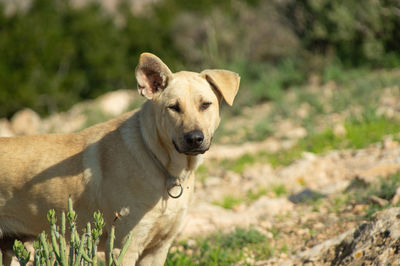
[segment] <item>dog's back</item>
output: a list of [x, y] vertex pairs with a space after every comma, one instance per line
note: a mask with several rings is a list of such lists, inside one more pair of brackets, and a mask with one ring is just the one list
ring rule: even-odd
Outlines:
[[[78, 134], [72, 134], [70, 135], [53, 135], [31, 136], [8, 138], [0, 138], [0, 226], [1, 234], [37, 234], [41, 232], [45, 224], [45, 215], [49, 207], [54, 208], [63, 208], [67, 201], [68, 195], [64, 195], [68, 188], [78, 181], [79, 177], [79, 172], [82, 167], [82, 161], [81, 148], [83, 144], [82, 137]], [[59, 186], [60, 179], [64, 179], [62, 181], [63, 187]], [[71, 176], [76, 176], [76, 178], [70, 179]]]

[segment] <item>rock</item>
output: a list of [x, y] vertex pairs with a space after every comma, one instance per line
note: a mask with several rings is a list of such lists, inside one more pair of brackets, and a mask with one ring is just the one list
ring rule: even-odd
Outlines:
[[206, 203], [200, 203], [193, 207], [188, 210], [188, 214], [185, 219], [184, 225], [180, 233], [180, 238], [184, 238], [190, 236], [197, 236], [202, 235], [209, 234], [218, 230], [229, 230], [235, 227], [247, 227], [256, 221], [252, 216], [234, 212], [230, 210], [227, 210], [221, 207]]
[[317, 160], [317, 158], [316, 154], [309, 152], [303, 152], [301, 157], [307, 161], [314, 161], [316, 158]]
[[69, 133], [78, 131], [82, 129], [87, 121], [87, 117], [82, 109], [77, 107], [80, 105], [77, 105], [67, 112], [54, 114], [47, 118], [42, 121], [42, 125], [43, 130], [47, 133]]
[[360, 215], [364, 213], [366, 213], [364, 212], [368, 209], [369, 205], [365, 204], [356, 204], [353, 208], [353, 210], [352, 210], [354, 214], [356, 214]]
[[305, 128], [294, 125], [292, 121], [288, 120], [284, 120], [278, 124], [278, 128], [276, 130], [275, 136], [278, 138], [282, 138], [297, 139], [305, 137], [307, 135], [307, 131]]
[[204, 184], [206, 187], [210, 187], [217, 186], [221, 185], [222, 181], [223, 180], [219, 177], [211, 176], [205, 179]]
[[388, 204], [388, 201], [379, 197], [374, 195], [370, 195], [369, 198], [370, 201], [375, 204], [380, 205], [378, 206], [383, 207]]
[[395, 148], [400, 144], [396, 141], [394, 141], [392, 136], [386, 136], [383, 140], [383, 148], [386, 149], [393, 149]]
[[333, 134], [337, 137], [343, 137], [345, 136], [347, 132], [343, 124], [336, 124], [335, 126], [334, 124], [333, 130]]
[[11, 126], [10, 122], [7, 119], [3, 118], [5, 119], [0, 119], [0, 137], [10, 137], [14, 136], [14, 133]]
[[288, 137], [290, 139], [298, 139], [303, 138], [307, 136], [307, 130], [305, 128], [301, 127], [296, 127], [286, 133], [286, 137]]
[[[210, 234], [218, 230], [226, 231], [236, 227], [246, 228], [252, 225], [258, 224], [261, 217], [265, 221], [265, 217], [272, 217], [278, 214], [284, 214], [293, 210], [294, 205], [285, 198], [269, 198], [264, 196], [260, 198], [247, 208], [242, 208], [236, 211], [222, 208], [222, 207], [202, 202], [193, 206], [188, 210], [188, 214], [185, 220], [184, 225], [180, 233], [181, 238]], [[272, 225], [264, 224], [267, 227]]]
[[399, 203], [400, 203], [400, 188], [399, 186], [396, 190], [395, 194], [392, 199], [391, 202], [391, 204], [396, 205]]
[[300, 116], [298, 117], [304, 119], [305, 118], [309, 115], [311, 108], [311, 106], [307, 103], [302, 103], [299, 107], [297, 111], [297, 115]]
[[121, 114], [126, 111], [133, 100], [136, 94], [136, 92], [132, 90], [118, 90], [116, 91], [110, 92], [103, 95], [97, 99], [96, 98], [96, 102], [97, 100], [101, 109], [105, 114], [112, 116], [116, 116]]
[[366, 189], [369, 185], [365, 180], [358, 176], [355, 176], [355, 177], [349, 184], [345, 190], [345, 192], [349, 192], [355, 190], [361, 190]]
[[283, 214], [293, 209], [293, 203], [292, 203], [285, 198], [270, 198], [266, 196], [262, 196], [252, 204], [248, 207], [247, 211], [251, 213], [253, 213], [254, 216], [259, 217], [263, 215], [273, 216], [279, 214]]
[[324, 195], [320, 193], [307, 188], [306, 188], [301, 191], [295, 194], [289, 196], [289, 201], [296, 204], [298, 203], [302, 203], [306, 202], [310, 200], [315, 200], [325, 196]]
[[348, 231], [335, 238], [326, 241], [320, 244], [315, 246], [311, 249], [300, 253], [289, 261], [293, 264], [312, 263], [315, 265], [397, 265], [400, 260], [400, 208], [389, 208], [374, 215], [371, 221], [360, 224], [357, 228]]
[[210, 150], [205, 155], [208, 160], [217, 159], [234, 159], [244, 155], [245, 154], [254, 154], [261, 151], [271, 152], [275, 152], [281, 149], [287, 149], [293, 146], [296, 142], [292, 140], [288, 140], [285, 142], [280, 141], [274, 137], [270, 137], [260, 142], [247, 142], [240, 146], [236, 145], [215, 145], [211, 146]]
[[11, 121], [11, 126], [13, 131], [17, 135], [32, 135], [41, 133], [40, 130], [41, 124], [41, 120], [38, 114], [32, 110], [27, 108], [17, 112], [12, 118]]

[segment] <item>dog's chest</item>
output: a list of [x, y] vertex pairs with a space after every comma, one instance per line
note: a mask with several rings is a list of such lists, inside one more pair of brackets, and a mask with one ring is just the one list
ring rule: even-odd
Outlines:
[[159, 243], [175, 236], [179, 231], [188, 207], [189, 195], [186, 195], [179, 199], [175, 199], [169, 198], [166, 200], [161, 200], [150, 213], [148, 213], [141, 222], [141, 227], [147, 231], [147, 237], [144, 242], [144, 248], [147, 249], [159, 244]]

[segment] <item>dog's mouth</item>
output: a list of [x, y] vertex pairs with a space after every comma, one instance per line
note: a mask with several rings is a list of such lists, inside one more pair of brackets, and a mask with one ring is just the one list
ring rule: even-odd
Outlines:
[[205, 147], [201, 147], [193, 149], [187, 148], [182, 149], [180, 148], [179, 147], [173, 139], [172, 141], [174, 146], [177, 152], [178, 152], [182, 154], [194, 156], [196, 155], [203, 154], [207, 151], [209, 150], [210, 146], [211, 145], [209, 145]]

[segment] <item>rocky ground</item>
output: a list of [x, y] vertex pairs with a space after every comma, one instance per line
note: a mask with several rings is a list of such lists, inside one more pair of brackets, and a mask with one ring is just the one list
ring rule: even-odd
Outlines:
[[[167, 265], [209, 264], [196, 256], [204, 256], [202, 240], [218, 242], [218, 234], [228, 234], [238, 228], [250, 228], [263, 236], [242, 245], [239, 259], [217, 260], [210, 264], [270, 265], [395, 265], [400, 259], [399, 209], [395, 207], [400, 203], [400, 144], [400, 91], [398, 85], [399, 71], [382, 76], [377, 75], [379, 83], [373, 78], [360, 87], [330, 83], [319, 85], [311, 81], [306, 89], [289, 91], [285, 97], [283, 107], [270, 102], [242, 109], [239, 115], [224, 117], [216, 141], [206, 156], [204, 165], [198, 169], [195, 196], [180, 236], [171, 249]], [[6, 136], [56, 132], [72, 132], [102, 121], [139, 106], [141, 102], [134, 91], [117, 91], [105, 95], [94, 101], [77, 104], [69, 111], [42, 119], [31, 110], [23, 110], [10, 119], [0, 119], [0, 136]], [[262, 248], [256, 247], [252, 241], [264, 242]], [[373, 106], [373, 116], [364, 116]], [[375, 86], [382, 83], [381, 90], [375, 90]], [[347, 92], [342, 89], [349, 86]]]
[[[369, 202], [358, 202], [354, 199], [349, 199], [353, 190], [362, 189], [378, 183], [379, 178], [386, 178], [398, 172], [400, 165], [400, 144], [387, 137], [383, 143], [377, 144], [364, 149], [354, 150], [333, 151], [321, 156], [305, 153], [301, 159], [286, 167], [274, 169], [270, 166], [261, 164], [249, 167], [242, 175], [229, 172], [220, 177], [209, 177], [202, 183], [198, 182], [196, 196], [180, 238], [185, 239], [200, 235], [209, 234], [219, 230], [228, 230], [237, 227], [247, 227], [251, 226], [264, 233], [269, 239], [271, 245], [279, 251], [271, 259], [253, 262], [258, 265], [301, 264], [314, 261], [316, 265], [333, 262], [327, 256], [325, 261], [319, 251], [305, 252], [327, 240], [330, 247], [346, 237], [360, 224], [365, 223], [368, 219], [365, 214], [369, 207]], [[214, 204], [222, 201], [224, 197], [229, 196], [239, 199], [248, 197], [250, 191], [262, 191], [261, 196], [248, 204], [244, 199], [230, 210]], [[385, 199], [374, 197], [370, 199], [372, 203], [384, 206], [391, 203]], [[392, 199], [396, 205], [399, 195], [395, 194]], [[284, 191], [279, 193], [279, 188]]]

